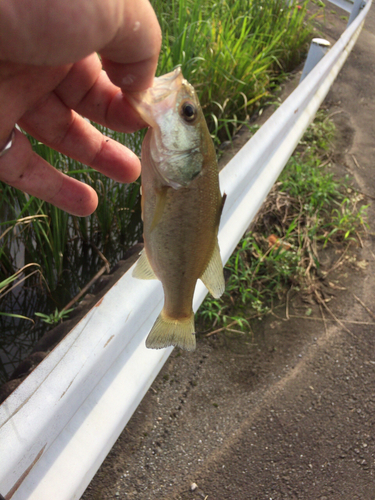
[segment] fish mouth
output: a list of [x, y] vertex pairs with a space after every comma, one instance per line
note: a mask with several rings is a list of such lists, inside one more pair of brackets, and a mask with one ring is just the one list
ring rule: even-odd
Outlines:
[[152, 87], [140, 92], [128, 92], [126, 96], [132, 105], [147, 124], [152, 127], [157, 127], [157, 122], [156, 115], [162, 114], [173, 106], [176, 100], [176, 96], [182, 85], [184, 80], [181, 69], [181, 67], [177, 67], [175, 70], [159, 77], [155, 77], [153, 83]]

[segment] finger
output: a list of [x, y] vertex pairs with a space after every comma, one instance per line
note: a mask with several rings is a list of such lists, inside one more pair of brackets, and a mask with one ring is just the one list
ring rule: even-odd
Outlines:
[[102, 56], [103, 66], [113, 83], [123, 90], [132, 91], [138, 91], [151, 87], [156, 68], [161, 46], [161, 30], [155, 13], [148, 0], [130, 0], [124, 3], [124, 17], [127, 21], [121, 24], [115, 36], [109, 44], [99, 51]]
[[89, 215], [96, 209], [98, 201], [96, 192], [89, 186], [65, 175], [61, 172], [57, 170], [35, 153], [33, 152], [30, 144], [26, 137], [20, 132], [16, 130], [14, 142], [11, 148], [4, 156], [0, 158], [0, 180], [31, 195], [46, 201], [74, 215], [81, 216], [85, 216]]
[[18, 120], [25, 112], [28, 109], [41, 99], [41, 97], [50, 93], [69, 72], [70, 66], [42, 68], [23, 64], [0, 62], [0, 141], [5, 138]]
[[82, 115], [113, 130], [129, 133], [139, 129], [145, 127], [146, 125], [126, 99], [119, 88], [110, 81], [107, 74], [102, 69], [101, 62], [96, 54], [93, 54], [73, 65], [64, 79], [55, 89], [55, 93], [67, 107], [75, 110]]
[[119, 182], [132, 182], [137, 179], [140, 173], [140, 162], [137, 156], [127, 148], [110, 138], [105, 136], [79, 115], [65, 106], [55, 94], [52, 93], [34, 109], [26, 113], [19, 122], [20, 126], [31, 135], [48, 146], [81, 162], [92, 167]]
[[158, 60], [157, 56], [149, 59], [137, 62], [124, 64], [111, 61], [108, 59], [102, 58], [103, 67], [107, 73], [112, 82], [120, 87], [125, 92], [142, 91], [152, 86]]
[[[33, 65], [54, 66], [76, 62], [94, 52], [100, 52], [105, 60], [112, 81], [119, 86], [129, 90], [141, 90], [151, 85], [161, 44], [161, 31], [155, 14], [148, 0], [78, 0], [71, 2], [60, 0], [49, 0], [47, 8], [42, 8], [38, 2], [20, 2], [14, 1], [0, 2], [0, 59]], [[129, 66], [131, 83], [125, 79], [126, 73], [124, 65], [129, 63], [135, 67]]]
[[0, 32], [2, 36], [0, 40], [0, 59], [29, 64], [42, 65], [58, 65], [77, 61], [109, 43], [114, 37], [121, 24], [127, 24], [124, 15], [124, 6], [130, 0], [77, 0], [73, 1], [59, 0], [48, 0], [48, 4], [27, 0], [21, 1], [13, 0], [5, 2], [0, 2]]

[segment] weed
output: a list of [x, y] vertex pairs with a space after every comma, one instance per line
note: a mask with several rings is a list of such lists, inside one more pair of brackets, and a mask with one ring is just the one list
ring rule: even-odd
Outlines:
[[283, 1], [268, 2], [249, 0], [222, 1], [207, 0], [203, 2], [196, 2], [192, 0], [173, 0], [169, 2], [157, 0], [153, 2], [165, 38], [159, 62], [159, 75], [169, 71], [181, 64], [184, 75], [196, 88], [211, 131], [222, 140], [229, 140], [234, 135], [237, 122], [245, 120], [268, 94], [277, 81], [298, 64], [305, 53], [312, 29], [311, 23], [306, 23], [307, 13], [307, 1], [300, 6], [288, 5]]
[[207, 297], [198, 313], [198, 323], [204, 328], [212, 329], [219, 327], [219, 331], [234, 325], [241, 331], [249, 330], [249, 319], [267, 314], [275, 300], [283, 298], [289, 289], [306, 289], [313, 283], [320, 268], [319, 251], [329, 244], [336, 244], [359, 238], [359, 229], [366, 225], [366, 212], [367, 206], [363, 205], [361, 196], [355, 196], [349, 185], [348, 177], [338, 182], [328, 169], [329, 159], [327, 152], [334, 136], [334, 126], [325, 113], [320, 110], [314, 122], [305, 133], [300, 143], [268, 197], [253, 224], [253, 230], [245, 235], [238, 245], [225, 267], [228, 278], [224, 295], [220, 300]]
[[35, 316], [39, 317], [43, 320], [42, 321], [48, 324], [57, 324], [63, 321], [73, 310], [74, 309], [68, 309], [66, 310], [64, 309], [60, 311], [56, 308], [54, 312], [48, 315], [41, 313], [37, 312], [36, 311]]
[[358, 229], [360, 225], [367, 227], [366, 216], [368, 205], [362, 205], [357, 209], [353, 210], [354, 206], [353, 202], [353, 198], [346, 198], [340, 203], [339, 207], [332, 210], [332, 223], [333, 229], [330, 229], [329, 233], [324, 235], [324, 246], [326, 246], [329, 241], [346, 240], [355, 240], [358, 235]]
[[[37, 263], [39, 272], [29, 276], [24, 284], [2, 298], [0, 322], [0, 344], [4, 352], [17, 352], [18, 360], [45, 331], [46, 325], [39, 321], [30, 329], [20, 317], [33, 317], [36, 311], [60, 310], [84, 287], [103, 265], [103, 255], [112, 265], [123, 256], [127, 249], [141, 238], [142, 232], [140, 201], [140, 181], [130, 185], [120, 184], [30, 138], [33, 150], [64, 173], [90, 185], [98, 192], [99, 204], [95, 213], [85, 218], [71, 216], [47, 203], [0, 183], [0, 282], [8, 279], [29, 263]], [[283, 0], [269, 2], [256, 0], [206, 0], [199, 2], [192, 0], [154, 0], [153, 5], [157, 12], [163, 33], [163, 44], [158, 67], [158, 75], [170, 71], [177, 65], [182, 65], [184, 76], [196, 87], [204, 112], [217, 145], [233, 136], [292, 68], [301, 61], [313, 28], [307, 17], [307, 1], [300, 6], [289, 5]], [[126, 135], [97, 126], [100, 131], [127, 146], [139, 156], [144, 131]]]
[[[31, 267], [35, 267], [40, 268], [39, 264], [31, 263], [24, 266], [11, 276], [7, 278], [0, 282], [0, 301], [6, 295], [21, 285], [25, 280], [29, 278], [36, 273], [40, 273], [40, 269], [37, 269], [28, 274], [24, 274], [26, 270]], [[33, 323], [35, 322], [32, 319], [26, 316], [20, 314], [16, 314], [9, 312], [4, 312], [0, 311], [0, 316], [5, 316], [9, 318], [15, 318], [29, 321]]]
[[[171, 70], [181, 63], [185, 77], [195, 85], [212, 132], [217, 137], [230, 140], [260, 100], [269, 93], [276, 81], [299, 62], [305, 50], [313, 25], [305, 22], [307, 15], [307, 1], [299, 8], [286, 5], [284, 1], [267, 2], [250, 0], [196, 2], [192, 0], [154, 0], [153, 5], [158, 15], [163, 33], [163, 44], [158, 69], [159, 75]], [[5, 185], [0, 184], [0, 199], [4, 212], [0, 224], [4, 230], [0, 248], [1, 272], [4, 277], [11, 276], [17, 269], [14, 256], [25, 253], [25, 262], [35, 262], [39, 264], [51, 291], [55, 290], [68, 273], [75, 282], [72, 294], [82, 285], [76, 277], [83, 276], [86, 281], [87, 257], [95, 262], [95, 251], [86, 249], [95, 244], [111, 263], [119, 259], [123, 252], [141, 236], [139, 182], [129, 185], [121, 185], [99, 173], [51, 149], [30, 137], [34, 151], [63, 172], [91, 185], [98, 192], [99, 204], [95, 214], [85, 218], [73, 217], [47, 203]], [[129, 135], [118, 133], [96, 124], [101, 132], [126, 145], [139, 155], [144, 131]], [[97, 271], [96, 265], [87, 270], [91, 275]], [[76, 256], [87, 253], [83, 262]]]

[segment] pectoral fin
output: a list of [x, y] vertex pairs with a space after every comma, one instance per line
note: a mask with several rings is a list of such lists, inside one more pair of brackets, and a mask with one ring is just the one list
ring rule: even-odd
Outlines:
[[167, 187], [162, 187], [158, 192], [157, 196], [157, 200], [152, 222], [150, 228], [150, 232], [153, 231], [160, 221], [164, 212], [165, 204], [166, 206], [167, 196]]
[[214, 298], [219, 298], [223, 293], [225, 289], [225, 284], [223, 272], [223, 268], [218, 244], [217, 239], [212, 256], [208, 265], [202, 276], [200, 278]]
[[154, 279], [158, 279], [153, 271], [149, 261], [146, 254], [145, 250], [142, 250], [142, 251], [134, 269], [132, 273], [132, 276], [139, 279], [149, 280]]

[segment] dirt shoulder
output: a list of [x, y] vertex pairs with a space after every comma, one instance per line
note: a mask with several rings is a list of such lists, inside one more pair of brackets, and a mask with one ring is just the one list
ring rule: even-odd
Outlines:
[[[370, 230], [363, 243], [343, 256], [333, 250], [324, 254], [325, 269], [333, 269], [324, 281], [323, 290], [326, 306], [305, 302], [298, 295], [263, 320], [252, 324], [253, 336], [232, 337], [221, 335], [199, 338], [197, 350], [193, 353], [174, 351], [83, 496], [83, 500], [103, 500], [115, 498], [150, 500], [168, 499], [181, 500], [270, 500], [286, 499], [311, 500], [374, 500], [375, 471], [375, 309], [373, 302], [375, 291], [375, 211], [373, 203], [375, 196], [375, 8], [373, 4], [358, 41], [325, 101], [339, 132], [334, 152], [335, 172], [342, 177], [347, 174], [353, 178], [358, 190], [367, 195]], [[328, 7], [323, 30], [328, 38], [336, 39], [345, 28], [344, 13], [334, 7]], [[312, 308], [312, 315], [306, 316], [306, 308]], [[192, 482], [198, 487], [191, 491]]]

